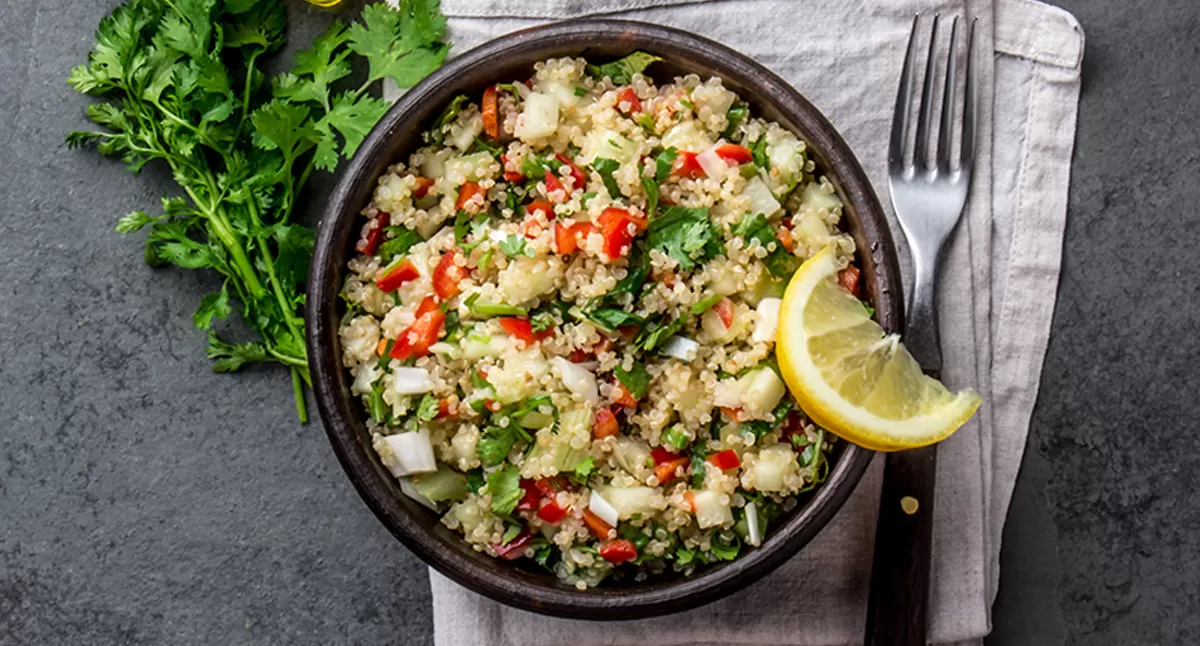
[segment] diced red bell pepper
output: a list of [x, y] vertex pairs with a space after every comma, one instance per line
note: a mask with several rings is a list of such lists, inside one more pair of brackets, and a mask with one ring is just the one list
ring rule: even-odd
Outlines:
[[738, 422], [742, 421], [742, 408], [738, 407], [720, 407], [721, 411], [732, 421]]
[[376, 285], [382, 292], [389, 293], [401, 287], [405, 283], [419, 278], [420, 273], [416, 266], [408, 259], [404, 259], [398, 263], [385, 269], [376, 279]]
[[838, 281], [841, 287], [857, 297], [859, 292], [858, 288], [860, 275], [860, 271], [855, 265], [850, 265], [838, 273]]
[[528, 318], [520, 317], [504, 317], [498, 319], [499, 323], [508, 335], [527, 345], [548, 337], [553, 333], [552, 329], [547, 329], [536, 333], [532, 331], [532, 327]]
[[596, 439], [601, 439], [615, 435], [619, 433], [619, 424], [613, 412], [608, 408], [601, 408], [596, 412], [593, 430], [593, 434]]
[[383, 240], [384, 230], [390, 223], [390, 216], [386, 213], [378, 213], [375, 219], [365, 224], [360, 238], [355, 247], [357, 251], [365, 255], [374, 255], [377, 249]]
[[496, 551], [498, 556], [506, 560], [514, 560], [525, 555], [525, 548], [533, 541], [533, 537], [530, 533], [523, 529], [520, 534], [507, 544], [503, 545], [495, 544], [493, 546]]
[[503, 177], [506, 181], [513, 182], [518, 182], [524, 180], [525, 178], [523, 174], [518, 168], [510, 166], [507, 156], [503, 153], [501, 156], [501, 162], [503, 170]]
[[728, 449], [714, 454], [709, 457], [707, 461], [723, 471], [740, 467], [741, 465], [740, 459], [736, 452], [732, 449]]
[[673, 480], [676, 476], [678, 469], [685, 466], [690, 462], [689, 458], [683, 457], [675, 460], [661, 463], [654, 468], [655, 475], [658, 479], [660, 484], [665, 484]]
[[559, 177], [553, 172], [547, 171], [544, 177], [545, 189], [547, 197], [555, 203], [560, 203], [564, 202], [568, 199], [569, 193], [562, 183]]
[[456, 414], [456, 407], [452, 404], [450, 399], [444, 398], [438, 401], [438, 412], [435, 419], [441, 419], [450, 417]]
[[[635, 114], [643, 111], [642, 105], [635, 91], [632, 87], [628, 87], [618, 94], [617, 103], [617, 109], [627, 114]], [[623, 109], [621, 104], [628, 104], [628, 109]]]
[[717, 156], [730, 163], [739, 165], [752, 161], [753, 157], [751, 151], [744, 146], [733, 144], [724, 144], [716, 148], [715, 152]]
[[536, 515], [540, 519], [550, 524], [555, 525], [563, 519], [567, 514], [568, 510], [558, 505], [556, 501], [549, 500], [539, 508]]
[[466, 270], [455, 262], [456, 251], [450, 251], [442, 255], [434, 271], [432, 278], [434, 289], [439, 298], [445, 301], [461, 292], [460, 282], [466, 277]]
[[651, 456], [656, 465], [674, 461], [680, 459], [682, 456], [663, 447], [658, 447], [651, 450]]
[[696, 510], [696, 505], [694, 496], [693, 492], [689, 490], [684, 493], [685, 498], [688, 503], [690, 510], [694, 513]]
[[600, 546], [599, 551], [600, 556], [606, 560], [614, 564], [620, 564], [635, 559], [638, 555], [636, 547], [632, 542], [626, 539], [614, 539], [603, 542]]
[[777, 238], [782, 247], [790, 254], [794, 248], [794, 241], [789, 229], [783, 226], [779, 226], [777, 229]]
[[542, 497], [542, 495], [535, 485], [535, 480], [523, 478], [520, 481], [520, 486], [524, 493], [521, 499], [516, 506], [516, 510], [521, 511], [529, 511], [536, 510]]
[[685, 151], [679, 151], [673, 164], [671, 173], [678, 177], [692, 179], [703, 177], [706, 175], [705, 171], [698, 161], [697, 157], [697, 153]]
[[591, 350], [592, 354], [597, 354], [610, 351], [612, 350], [615, 344], [612, 340], [607, 337], [602, 336], [600, 340], [596, 344], [592, 346]]
[[481, 113], [484, 132], [493, 139], [499, 139], [498, 108], [498, 92], [496, 86], [494, 85], [487, 87], [482, 95], [481, 106]]
[[606, 522], [589, 509], [584, 509], [583, 514], [583, 520], [588, 527], [597, 538], [607, 539], [612, 527]]
[[425, 297], [419, 305], [414, 315], [414, 319], [418, 319], [425, 314], [438, 309], [438, 299], [431, 295]]
[[557, 491], [553, 478], [540, 478], [534, 481], [534, 486], [541, 492], [543, 496], [552, 497], [556, 495]]
[[644, 230], [648, 225], [646, 218], [639, 217], [624, 209], [609, 207], [598, 218], [604, 240], [604, 250], [610, 260], [615, 260], [627, 253], [632, 243], [634, 236]]
[[624, 385], [619, 382], [617, 383], [618, 391], [618, 395], [616, 398], [614, 403], [627, 408], [636, 408], [638, 401]]
[[525, 206], [526, 213], [530, 215], [534, 215], [541, 212], [547, 220], [554, 219], [556, 214], [553, 209], [553, 205], [551, 202], [544, 200], [537, 200]]
[[718, 315], [726, 329], [730, 328], [732, 324], [734, 315], [734, 310], [733, 303], [727, 298], [725, 298], [714, 305], [713, 309]]
[[555, 157], [558, 161], [565, 165], [569, 168], [571, 178], [573, 179], [573, 189], [579, 189], [584, 187], [586, 183], [586, 176], [582, 170], [571, 160], [561, 153], [557, 153]]
[[[481, 213], [485, 207], [484, 200], [487, 198], [484, 191], [478, 183], [467, 181], [460, 187], [455, 206], [456, 210], [464, 210], [470, 213]], [[477, 195], [480, 199], [475, 199]]]
[[428, 193], [429, 189], [434, 185], [434, 179], [420, 176], [415, 176], [415, 178], [417, 185], [412, 191], [412, 197], [419, 199], [425, 197]]
[[555, 226], [555, 235], [557, 251], [560, 255], [568, 255], [576, 251], [580, 245], [580, 241], [596, 231], [595, 226], [587, 222], [577, 222], [568, 226], [556, 221]]
[[428, 355], [430, 346], [437, 342], [445, 321], [445, 314], [436, 308], [432, 311], [426, 312], [416, 319], [417, 320], [398, 336], [390, 354], [392, 358], [399, 360]]

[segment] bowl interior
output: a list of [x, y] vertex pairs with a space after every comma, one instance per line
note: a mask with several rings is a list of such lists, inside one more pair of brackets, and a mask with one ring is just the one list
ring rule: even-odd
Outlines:
[[873, 454], [856, 446], [836, 442], [828, 480], [785, 517], [760, 547], [743, 553], [736, 561], [702, 569], [690, 577], [664, 577], [641, 583], [614, 582], [583, 591], [559, 583], [553, 575], [526, 564], [499, 561], [474, 551], [455, 533], [440, 525], [437, 515], [408, 498], [373, 453], [361, 402], [349, 392], [350, 379], [342, 365], [337, 330], [343, 308], [338, 296], [361, 224], [359, 213], [370, 200], [376, 180], [389, 166], [420, 146], [421, 135], [455, 94], [479, 95], [488, 84], [530, 77], [535, 62], [559, 56], [583, 56], [590, 61], [613, 59], [640, 49], [663, 57], [647, 71], [657, 82], [687, 74], [718, 77], [752, 106], [752, 114], [781, 123], [807, 142], [818, 164], [827, 173], [845, 204], [843, 225], [855, 238], [865, 291], [885, 329], [900, 329], [899, 286], [895, 252], [881, 208], [855, 158], [827, 120], [796, 91], [759, 64], [717, 43], [681, 31], [630, 21], [588, 20], [553, 24], [509, 34], [453, 59], [399, 100], [370, 134], [342, 175], [320, 225], [309, 287], [309, 352], [318, 407], [336, 453], [362, 498], [398, 539], [438, 570], [463, 585], [502, 602], [533, 611], [575, 618], [610, 619], [652, 616], [691, 608], [729, 593], [765, 575], [799, 550], [828, 521], [852, 491]]

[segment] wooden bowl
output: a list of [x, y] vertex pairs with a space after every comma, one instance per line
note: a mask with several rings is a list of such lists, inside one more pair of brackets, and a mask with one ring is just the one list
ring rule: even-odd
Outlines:
[[487, 85], [530, 77], [534, 63], [551, 57], [582, 56], [590, 60], [610, 60], [640, 49], [664, 58], [647, 72], [658, 81], [689, 73], [722, 78], [726, 86], [751, 104], [753, 114], [782, 124], [806, 141], [820, 168], [827, 172], [845, 205], [843, 222], [856, 241], [864, 290], [885, 330], [901, 329], [900, 283], [895, 251], [881, 206], [857, 160], [826, 118], [786, 82], [753, 60], [725, 46], [687, 32], [643, 23], [617, 20], [580, 20], [540, 26], [505, 35], [455, 58], [404, 95], [379, 122], [342, 173], [320, 224], [308, 287], [308, 350], [317, 404], [333, 448], [356, 489], [384, 525], [410, 550], [455, 582], [497, 601], [530, 611], [564, 617], [590, 619], [629, 619], [661, 615], [693, 608], [729, 594], [766, 575], [795, 554], [830, 520], [854, 489], [874, 453], [843, 442], [836, 443], [828, 479], [776, 525], [759, 549], [750, 549], [732, 562], [702, 568], [689, 577], [652, 578], [646, 582], [609, 582], [584, 591], [562, 584], [536, 565], [497, 560], [473, 550], [460, 536], [442, 526], [437, 515], [406, 497], [372, 450], [363, 403], [350, 393], [351, 380], [343, 364], [337, 326], [343, 310], [338, 294], [363, 221], [358, 214], [370, 201], [376, 182], [388, 166], [420, 146], [420, 135], [455, 94], [478, 96]]

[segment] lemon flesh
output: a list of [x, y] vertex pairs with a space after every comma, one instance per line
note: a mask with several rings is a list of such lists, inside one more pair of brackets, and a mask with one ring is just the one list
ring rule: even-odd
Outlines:
[[839, 286], [837, 259], [832, 246], [828, 246], [805, 262], [793, 276], [783, 297], [776, 339], [777, 360], [787, 386], [805, 413], [817, 424], [848, 441], [878, 451], [894, 451], [925, 446], [943, 440], [962, 426], [976, 411], [982, 400], [971, 388], [953, 393], [937, 380], [925, 375], [895, 334], [886, 334], [857, 298]]

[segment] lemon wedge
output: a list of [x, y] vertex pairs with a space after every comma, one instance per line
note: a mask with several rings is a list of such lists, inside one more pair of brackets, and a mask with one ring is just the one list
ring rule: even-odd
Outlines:
[[857, 298], [837, 285], [837, 259], [833, 246], [827, 246], [800, 266], [788, 284], [780, 309], [776, 352], [783, 379], [801, 407], [815, 423], [850, 442], [878, 451], [893, 451], [921, 447], [941, 441], [952, 434], [972, 416], [982, 402], [978, 394], [969, 388], [953, 394], [939, 381], [923, 374], [919, 365], [901, 343], [898, 335], [885, 333]]

